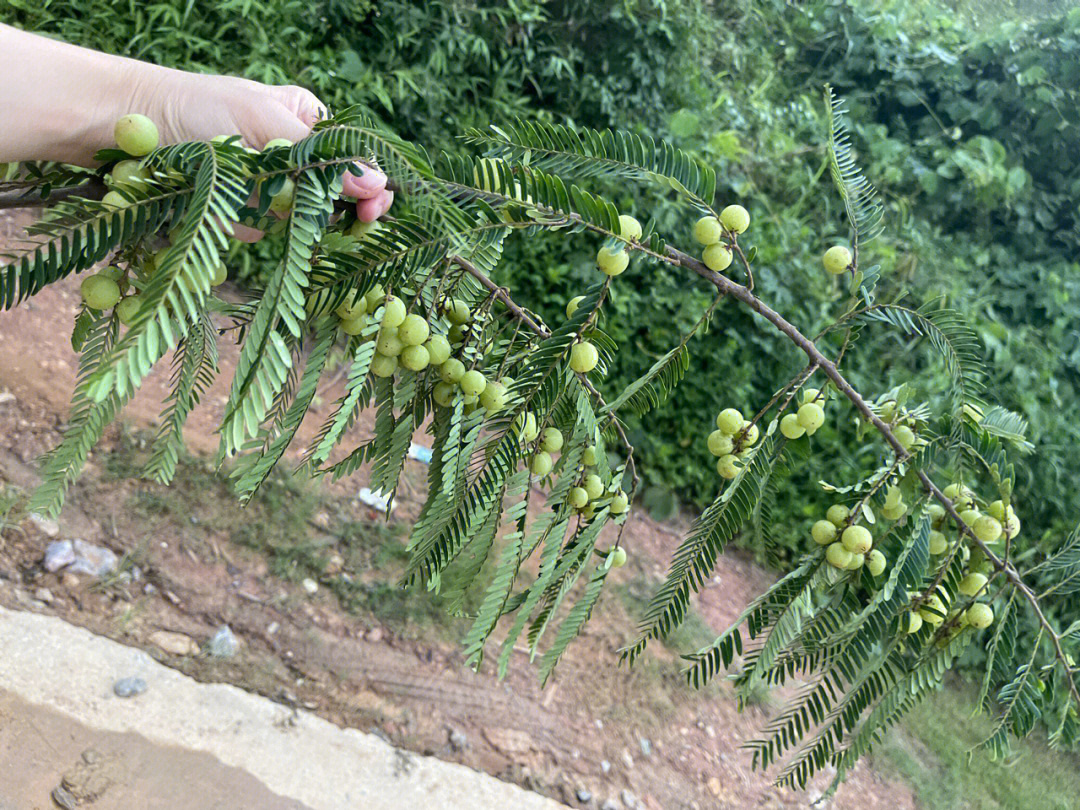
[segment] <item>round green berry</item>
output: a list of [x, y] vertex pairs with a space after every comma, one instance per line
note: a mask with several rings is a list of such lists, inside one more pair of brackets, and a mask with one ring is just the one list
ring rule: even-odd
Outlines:
[[966, 526], [971, 527], [981, 516], [978, 510], [972, 509], [965, 509], [958, 514], [961, 520]]
[[507, 400], [507, 395], [505, 387], [499, 381], [488, 381], [479, 397], [479, 402], [490, 415], [499, 412], [506, 406]]
[[583, 341], [573, 345], [570, 354], [570, 366], [572, 370], [578, 373], [587, 373], [593, 370], [597, 365], [599, 357], [596, 347], [591, 343], [587, 341]]
[[728, 435], [733, 435], [742, 429], [745, 421], [741, 412], [734, 408], [726, 408], [719, 413], [716, 419], [716, 425], [719, 430]]
[[376, 283], [365, 293], [365, 299], [367, 306], [367, 312], [372, 313], [386, 300], [386, 294], [382, 284]]
[[361, 315], [355, 318], [342, 320], [340, 324], [342, 331], [346, 334], [352, 336], [358, 335], [369, 325], [369, 319], [367, 315]]
[[639, 239], [642, 234], [642, 227], [639, 221], [632, 216], [624, 214], [619, 216], [619, 233], [622, 237], [633, 240]]
[[845, 548], [843, 544], [839, 542], [834, 542], [826, 549], [826, 559], [829, 564], [837, 569], [844, 570], [853, 562], [853, 554]]
[[583, 509], [589, 502], [589, 496], [583, 486], [572, 487], [567, 496], [567, 501], [573, 509]]
[[539, 428], [534, 414], [530, 412], [525, 412], [516, 417], [513, 424], [514, 428], [525, 443], [530, 443], [536, 440], [539, 435]]
[[539, 451], [531, 458], [530, 469], [533, 474], [539, 477], [545, 476], [552, 471], [553, 461], [551, 455], [545, 451]]
[[929, 553], [936, 556], [942, 554], [946, 550], [948, 543], [946, 536], [941, 532], [937, 530], [931, 530], [928, 540], [929, 548]]
[[402, 342], [407, 346], [420, 346], [428, 339], [430, 332], [429, 326], [426, 320], [420, 315], [413, 313], [407, 315], [401, 324], [398, 328], [398, 335]]
[[806, 430], [807, 434], [811, 435], [819, 429], [823, 424], [825, 420], [825, 416], [823, 408], [818, 404], [814, 402], [809, 402], [800, 406], [797, 413], [797, 418], [800, 425]]
[[440, 366], [449, 359], [451, 352], [451, 347], [449, 342], [444, 335], [433, 335], [423, 344], [428, 352], [431, 365], [436, 366]]
[[707, 445], [711, 454], [717, 457], [732, 454], [734, 447], [733, 437], [718, 429], [709, 434]]
[[463, 325], [471, 320], [472, 314], [467, 304], [463, 301], [455, 299], [451, 299], [444, 302], [442, 309], [448, 320], [453, 324]]
[[846, 247], [837, 245], [828, 249], [823, 256], [823, 264], [828, 273], [836, 275], [844, 273], [852, 263], [852, 254]]
[[738, 473], [741, 466], [738, 458], [734, 455], [729, 454], [718, 458], [716, 467], [718, 474], [723, 478], [729, 480], [735, 478]]
[[596, 500], [602, 496], [605, 488], [603, 481], [598, 474], [593, 473], [586, 476], [583, 481], [583, 485], [591, 500]]
[[358, 240], [365, 240], [370, 236], [375, 234], [382, 228], [382, 224], [377, 220], [369, 222], [364, 222], [360, 220], [356, 220], [347, 230], [348, 235]]
[[872, 536], [869, 530], [862, 526], [854, 525], [846, 527], [841, 536], [841, 541], [846, 549], [853, 553], [864, 554], [870, 550], [872, 546]]
[[403, 324], [406, 318], [406, 307], [403, 301], [399, 298], [392, 295], [387, 295], [383, 303], [384, 310], [381, 322], [382, 326], [388, 328], [398, 328]]
[[598, 460], [597, 449], [595, 445], [590, 445], [584, 449], [582, 456], [582, 463], [586, 466], [595, 466]]
[[557, 428], [549, 427], [544, 429], [541, 440], [540, 449], [549, 452], [557, 452], [561, 450], [564, 444], [564, 438], [562, 433]]
[[707, 246], [704, 250], [702, 256], [703, 261], [709, 269], [718, 272], [723, 272], [732, 263], [733, 255], [730, 249], [726, 245], [719, 243]]
[[295, 182], [290, 178], [286, 177], [283, 184], [277, 193], [272, 196], [269, 205], [269, 210], [275, 213], [282, 214], [286, 213], [292, 209], [295, 195]]
[[907, 614], [907, 618], [905, 623], [903, 623], [904, 631], [909, 635], [916, 633], [922, 628], [923, 620], [921, 616], [916, 612], [911, 612]]
[[396, 372], [398, 365], [398, 358], [395, 356], [386, 356], [376, 352], [371, 361], [371, 373], [378, 377], [391, 377]]
[[116, 314], [121, 323], [128, 326], [134, 319], [141, 305], [141, 298], [136, 294], [123, 299], [116, 306]]
[[625, 565], [627, 558], [627, 553], [624, 548], [620, 546], [614, 549], [610, 552], [611, 566], [613, 568], [619, 568]]
[[402, 349], [399, 360], [401, 366], [409, 370], [419, 372], [428, 366], [430, 362], [429, 354], [423, 346], [417, 345], [408, 345]]
[[693, 227], [693, 237], [695, 241], [702, 245], [706, 246], [718, 243], [723, 233], [723, 229], [719, 220], [713, 216], [705, 216], [698, 220]]
[[214, 287], [219, 286], [225, 282], [227, 278], [227, 268], [223, 262], [219, 261], [212, 270], [212, 274], [210, 280], [210, 286]]
[[983, 543], [995, 543], [1001, 536], [1003, 532], [1002, 524], [994, 517], [987, 515], [982, 515], [975, 520], [971, 527], [976, 537]]
[[123, 160], [114, 165], [109, 176], [113, 185], [118, 186], [128, 186], [137, 188], [143, 186], [151, 176], [149, 171], [136, 160]]
[[911, 449], [915, 442], [915, 435], [912, 429], [906, 425], [899, 425], [894, 430], [894, 434], [897, 440], [905, 451]]
[[90, 309], [103, 310], [109, 309], [116, 305], [120, 299], [120, 291], [117, 282], [112, 279], [100, 274], [95, 274], [84, 279], [80, 286], [81, 296], [84, 302]]
[[927, 506], [926, 510], [933, 524], [939, 524], [945, 517], [946, 513], [944, 507], [940, 504], [936, 503], [932, 503]]
[[842, 504], [834, 504], [828, 508], [825, 518], [838, 527], [842, 526], [848, 519], [850, 515], [850, 511], [848, 507]]
[[815, 543], [819, 545], [827, 545], [831, 543], [836, 539], [837, 531], [837, 527], [831, 522], [827, 520], [818, 520], [813, 525], [811, 529], [811, 536]]
[[869, 573], [875, 578], [881, 575], [885, 570], [887, 563], [885, 555], [879, 549], [873, 549], [866, 555], [866, 566]]
[[993, 623], [994, 617], [993, 611], [987, 604], [977, 603], [972, 605], [967, 610], [965, 614], [968, 624], [975, 629], [984, 629], [988, 627]]
[[602, 272], [611, 277], [617, 276], [623, 273], [626, 269], [629, 263], [629, 253], [621, 246], [604, 246], [600, 248], [597, 257], [597, 265]]
[[758, 440], [760, 433], [758, 426], [752, 423], [742, 429], [739, 440], [744, 449], [752, 447]]
[[456, 384], [440, 381], [433, 388], [433, 398], [436, 403], [443, 407], [449, 407], [453, 402], [459, 391]]
[[982, 573], [974, 572], [966, 575], [959, 583], [958, 589], [961, 594], [971, 597], [975, 597], [981, 592], [988, 582], [987, 576]]
[[113, 190], [106, 193], [103, 197], [101, 201], [103, 205], [112, 210], [122, 209], [130, 205], [129, 200], [118, 191]]
[[367, 314], [367, 299], [363, 296], [357, 296], [355, 290], [348, 293], [345, 299], [335, 310], [335, 314], [342, 320], [353, 320]]
[[466, 372], [462, 374], [458, 382], [463, 394], [468, 397], [473, 396], [478, 397], [484, 390], [487, 384], [487, 380], [481, 372], [475, 369]]
[[852, 558], [850, 563], [846, 566], [846, 570], [856, 570], [860, 568], [864, 565], [866, 559], [866, 555], [861, 553], [852, 553]]
[[159, 146], [159, 132], [153, 121], [145, 115], [137, 114], [129, 114], [123, 116], [116, 121], [114, 128], [114, 136], [117, 146], [125, 152], [136, 157], [140, 157], [148, 154]]
[[629, 502], [628, 495], [624, 492], [620, 491], [613, 496], [609, 507], [610, 513], [614, 515], [620, 515], [628, 512]]
[[806, 431], [799, 422], [797, 415], [793, 413], [788, 413], [780, 421], [780, 430], [783, 435], [790, 440], [795, 440], [805, 435]]
[[398, 357], [402, 352], [405, 346], [399, 338], [395, 329], [388, 329], [384, 328], [379, 334], [376, 345], [376, 351], [381, 354], [388, 357]]
[[750, 222], [750, 217], [748, 211], [741, 205], [734, 204], [726, 206], [721, 212], [720, 217], [720, 222], [726, 230], [733, 233], [740, 234], [748, 229]]
[[566, 306], [566, 314], [567, 318], [572, 317], [579, 307], [580, 303], [584, 300], [585, 296], [581, 295], [575, 297], [568, 302]]
[[459, 360], [455, 358], [449, 358], [440, 365], [440, 376], [443, 381], [449, 383], [458, 383], [466, 372], [464, 364]]

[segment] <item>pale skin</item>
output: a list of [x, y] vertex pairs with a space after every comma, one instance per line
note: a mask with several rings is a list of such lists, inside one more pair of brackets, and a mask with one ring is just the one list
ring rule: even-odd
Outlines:
[[[190, 73], [78, 47], [0, 24], [0, 134], [0, 163], [48, 160], [86, 166], [95, 166], [93, 156], [98, 150], [115, 146], [112, 133], [116, 120], [127, 113], [141, 113], [152, 119], [158, 127], [162, 145], [193, 140], [209, 140], [220, 135], [240, 135], [244, 144], [259, 149], [272, 139], [300, 140], [327, 114], [325, 105], [311, 92], [299, 86], [272, 86], [236, 77]], [[387, 177], [376, 168], [364, 167], [343, 177], [343, 195], [356, 198], [358, 219], [369, 223], [386, 213], [393, 200], [393, 192], [386, 189]], [[237, 236], [246, 240], [258, 238], [259, 232], [237, 226]]]

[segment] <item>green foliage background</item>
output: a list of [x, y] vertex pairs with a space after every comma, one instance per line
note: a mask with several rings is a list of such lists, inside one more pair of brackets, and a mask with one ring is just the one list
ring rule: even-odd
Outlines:
[[[1080, 11], [1052, 1], [1025, 6], [1026, 20], [1008, 2], [864, 3], [847, 0], [749, 0], [719, 4], [697, 0], [558, 0], [383, 2], [372, 0], [227, 0], [209, 5], [167, 0], [147, 4], [116, 0], [5, 1], [0, 20], [93, 47], [188, 69], [229, 72], [268, 82], [307, 84], [334, 108], [360, 101], [400, 134], [432, 148], [461, 149], [453, 134], [520, 116], [597, 127], [618, 126], [665, 139], [710, 161], [718, 171], [719, 202], [738, 200], [752, 211], [758, 290], [783, 314], [813, 333], [845, 294], [820, 268], [820, 253], [847, 232], [826, 168], [821, 87], [828, 82], [850, 101], [859, 162], [886, 202], [886, 231], [861, 260], [882, 265], [881, 297], [943, 298], [972, 317], [992, 361], [988, 397], [1028, 417], [1037, 452], [1019, 473], [1017, 500], [1027, 546], [1047, 546], [1075, 520], [1073, 477], [1080, 464], [1076, 411], [1080, 400], [1080, 331], [1077, 327], [1080, 167], [1077, 89], [1080, 85]], [[718, 485], [704, 441], [716, 411], [731, 404], [752, 413], [804, 360], [743, 310], [721, 306], [710, 334], [694, 344], [691, 371], [673, 398], [632, 430], [650, 485], [696, 503], [710, 501]], [[615, 360], [613, 390], [637, 376], [689, 328], [710, 296], [660, 268], [629, 272], [609, 303], [607, 328], [625, 349]], [[850, 411], [837, 407], [813, 441], [813, 477], [801, 466], [777, 493], [771, 551], [782, 555], [806, 543], [804, 529], [829, 502], [825, 495], [807, 497], [819, 479], [841, 484], [856, 477], [864, 461], [838, 435], [851, 432]], [[501, 281], [552, 320], [593, 275], [591, 241], [510, 243]], [[879, 383], [883, 364], [890, 385], [911, 383], [924, 399], [945, 390], [947, 378], [928, 350], [867, 326], [844, 363], [855, 382]], [[635, 199], [615, 189], [615, 202], [687, 247], [692, 214], [661, 198]], [[236, 259], [241, 276], [260, 273], [259, 250]]]

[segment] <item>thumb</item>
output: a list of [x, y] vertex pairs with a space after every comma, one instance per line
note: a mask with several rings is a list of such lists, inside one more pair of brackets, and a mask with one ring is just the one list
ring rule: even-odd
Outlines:
[[307, 136], [311, 130], [311, 126], [300, 120], [296, 114], [280, 103], [270, 102], [259, 111], [255, 125], [248, 132], [244, 132], [244, 139], [257, 148], [262, 149], [268, 141], [278, 138], [286, 139], [291, 142], [295, 142]]

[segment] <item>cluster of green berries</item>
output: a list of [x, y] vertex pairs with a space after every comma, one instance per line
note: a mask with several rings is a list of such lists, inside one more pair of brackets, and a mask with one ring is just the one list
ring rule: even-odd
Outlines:
[[852, 522], [850, 510], [842, 504], [834, 504], [827, 510], [825, 518], [815, 522], [811, 528], [811, 537], [817, 545], [826, 546], [826, 561], [833, 567], [840, 570], [857, 570], [865, 565], [869, 573], [876, 578], [884, 572], [887, 564], [886, 556], [879, 550], [873, 548], [873, 539], [869, 530]]
[[740, 205], [734, 204], [726, 207], [722, 210], [719, 217], [709, 216], [703, 217], [696, 222], [693, 229], [693, 238], [704, 247], [702, 260], [708, 268], [716, 272], [723, 272], [729, 267], [733, 259], [732, 244], [736, 236], [746, 231], [750, 223], [750, 217], [748, 211]]
[[715, 421], [716, 429], [709, 434], [707, 444], [710, 453], [717, 457], [716, 470], [721, 477], [729, 480], [735, 478], [742, 466], [742, 461], [749, 453], [760, 437], [758, 426], [745, 419], [740, 411], [734, 408], [726, 408], [718, 414]]
[[[562, 431], [554, 427], [548, 427], [540, 431], [535, 415], [530, 412], [524, 412], [515, 419], [513, 426], [523, 443], [534, 446], [529, 463], [530, 472], [539, 478], [546, 476], [552, 471], [554, 464], [553, 454], [562, 452], [565, 441]], [[567, 503], [583, 518], [590, 519], [594, 516], [598, 503], [609, 494], [610, 485], [601, 478], [597, 466], [599, 449], [595, 443], [584, 448], [577, 482], [567, 494]], [[620, 489], [610, 496], [609, 510], [612, 515], [621, 515], [628, 511], [629, 499], [625, 492]]]
[[917, 436], [918, 420], [909, 411], [901, 406], [894, 399], [889, 399], [877, 405], [875, 409], [878, 416], [881, 420], [890, 426], [894, 435], [906, 452], [924, 445], [925, 441]]
[[825, 418], [824, 406], [826, 401], [826, 393], [815, 388], [806, 388], [801, 392], [799, 408], [793, 413], [789, 413], [780, 419], [780, 431], [787, 439], [792, 440], [798, 439], [804, 436], [811, 436], [824, 424]]
[[[619, 276], [627, 269], [629, 262], [629, 252], [621, 242], [613, 245], [605, 245], [600, 248], [597, 255], [597, 267], [605, 274], [611, 277]], [[620, 236], [633, 241], [638, 240], [642, 234], [642, 226], [636, 218], [625, 214], [619, 216]]]

